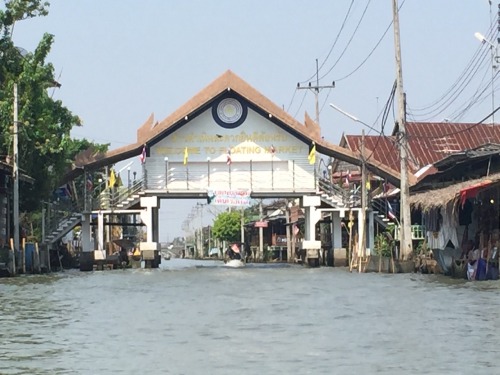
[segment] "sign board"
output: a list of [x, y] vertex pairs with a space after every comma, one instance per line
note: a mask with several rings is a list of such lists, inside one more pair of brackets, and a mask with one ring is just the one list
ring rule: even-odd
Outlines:
[[286, 246], [287, 242], [287, 238], [286, 235], [273, 235], [272, 240], [272, 245], [281, 246]]
[[254, 226], [258, 228], [267, 228], [268, 226], [268, 221], [258, 221], [256, 222], [255, 222]]
[[246, 206], [250, 206], [250, 198], [251, 190], [207, 190], [208, 198], [208, 202], [211, 204], [216, 205], [237, 206], [242, 207]]

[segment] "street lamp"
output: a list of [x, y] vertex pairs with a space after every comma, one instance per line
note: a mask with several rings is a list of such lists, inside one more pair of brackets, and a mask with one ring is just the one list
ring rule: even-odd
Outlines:
[[476, 32], [474, 35], [478, 40], [484, 44], [489, 44], [493, 49], [495, 46], [495, 45], [487, 39], [486, 38], [486, 37], [479, 32]]
[[334, 109], [352, 120], [361, 124], [372, 130], [378, 134], [383, 136], [382, 132], [373, 127], [366, 123], [362, 121], [353, 115], [341, 109], [337, 106], [332, 103], [328, 104]]

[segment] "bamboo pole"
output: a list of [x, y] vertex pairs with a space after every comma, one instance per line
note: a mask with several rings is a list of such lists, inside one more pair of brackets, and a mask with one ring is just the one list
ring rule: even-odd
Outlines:
[[26, 239], [24, 238], [22, 238], [21, 246], [22, 258], [22, 273], [25, 274], [26, 274], [26, 247], [25, 249]]
[[349, 212], [349, 220], [348, 224], [349, 228], [349, 236], [348, 253], [349, 271], [352, 272], [352, 236], [353, 216], [353, 212], [351, 209]]
[[12, 254], [12, 271], [11, 269], [12, 275], [14, 275], [17, 273], [16, 264], [16, 255], [14, 247], [14, 242], [13, 238], [10, 238], [9, 241], [10, 247], [10, 251]]

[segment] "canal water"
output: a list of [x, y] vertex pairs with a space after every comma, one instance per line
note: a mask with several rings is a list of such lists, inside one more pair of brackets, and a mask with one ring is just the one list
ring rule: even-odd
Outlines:
[[244, 269], [225, 269], [220, 262], [171, 259], [155, 270], [121, 270], [87, 273], [68, 271], [58, 274], [0, 279], [0, 374], [364, 374], [500, 374], [500, 281], [491, 281], [473, 283], [439, 276], [412, 274], [397, 275], [359, 274], [336, 268], [309, 269], [293, 265], [250, 265]]

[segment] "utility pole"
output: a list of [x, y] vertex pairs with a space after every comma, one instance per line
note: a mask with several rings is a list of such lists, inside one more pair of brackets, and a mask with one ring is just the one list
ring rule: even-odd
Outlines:
[[245, 233], [244, 226], [245, 222], [244, 215], [244, 207], [241, 208], [240, 225], [240, 232], [241, 242], [244, 243], [245, 241]]
[[[263, 257], [264, 253], [263, 234], [263, 227], [259, 227], [259, 254], [257, 258], [259, 261], [263, 260], [264, 256]], [[260, 200], [259, 207], [259, 216], [261, 223], [263, 220], [263, 211], [262, 200]]]
[[405, 102], [405, 94], [403, 88], [402, 61], [401, 55], [398, 0], [393, 0], [393, 14], [394, 36], [397, 84], [398, 100], [398, 104], [399, 108], [398, 115], [400, 158], [400, 252], [399, 256], [404, 260], [409, 258], [412, 253], [411, 222], [411, 215], [409, 201], [409, 189], [407, 165], [407, 138], [405, 126], [406, 119]]
[[[13, 210], [14, 232], [14, 248], [13, 269], [14, 275], [16, 272], [16, 262], [15, 260], [16, 254], [20, 249], [20, 241], [19, 239], [20, 235], [19, 220], [19, 188], [18, 143], [18, 90], [17, 83], [14, 83], [14, 110], [13, 116], [14, 120], [13, 127]], [[25, 265], [24, 260], [24, 255], [21, 251], [21, 261], [22, 271], [24, 272]]]
[[367, 195], [367, 187], [366, 189], [367, 181], [366, 165], [365, 154], [365, 132], [363, 128], [362, 132], [361, 155], [361, 174], [362, 178], [361, 183], [361, 213], [357, 220], [361, 220], [360, 233], [359, 239], [360, 247], [360, 252], [358, 255], [358, 272], [362, 272], [362, 264], [361, 260], [366, 256], [366, 226], [367, 202], [368, 202]]
[[318, 59], [316, 59], [316, 84], [314, 87], [309, 81], [309, 85], [305, 87], [301, 87], [299, 82], [298, 84], [297, 82], [297, 88], [298, 90], [303, 89], [309, 89], [313, 91], [315, 96], [315, 108], [316, 116], [315, 121], [318, 125], [320, 124], [319, 115], [319, 93], [321, 89], [326, 88], [335, 88], [335, 82], [332, 82], [332, 85], [320, 86], [319, 83], [319, 76]]

